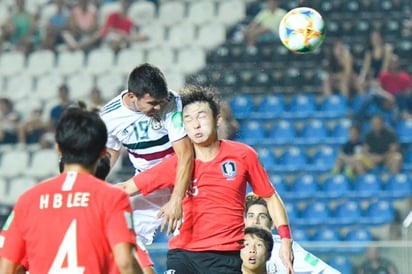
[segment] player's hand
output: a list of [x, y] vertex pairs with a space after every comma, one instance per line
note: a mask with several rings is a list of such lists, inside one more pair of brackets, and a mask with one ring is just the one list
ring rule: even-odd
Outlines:
[[162, 215], [164, 218], [161, 225], [160, 231], [164, 231], [166, 224], [168, 224], [167, 235], [169, 235], [175, 231], [175, 230], [180, 228], [181, 223], [180, 221], [182, 217], [182, 201], [180, 198], [176, 198], [172, 196], [168, 202], [161, 208], [158, 214], [159, 219]]
[[279, 255], [282, 262], [286, 268], [288, 274], [292, 274], [294, 273], [293, 266], [294, 257], [292, 247], [292, 240], [290, 239], [285, 238], [281, 240], [281, 244], [279, 252]]

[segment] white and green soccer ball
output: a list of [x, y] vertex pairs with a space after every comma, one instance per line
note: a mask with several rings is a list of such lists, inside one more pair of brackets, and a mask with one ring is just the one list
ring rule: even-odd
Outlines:
[[296, 53], [308, 53], [317, 49], [323, 42], [325, 35], [325, 22], [320, 14], [314, 9], [307, 7], [299, 7], [291, 10], [283, 17], [279, 26], [279, 36], [282, 43], [289, 50]]

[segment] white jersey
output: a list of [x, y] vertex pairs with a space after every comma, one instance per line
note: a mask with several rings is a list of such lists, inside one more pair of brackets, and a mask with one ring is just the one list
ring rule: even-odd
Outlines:
[[[105, 123], [108, 131], [108, 140], [106, 146], [114, 150], [120, 150], [122, 146], [128, 151], [129, 158], [135, 169], [135, 173], [139, 173], [154, 166], [164, 158], [173, 153], [172, 143], [185, 137], [186, 133], [183, 126], [182, 115], [182, 104], [179, 96], [171, 91], [169, 93], [170, 101], [162, 110], [159, 114], [154, 117], [149, 117], [143, 113], [130, 110], [124, 105], [122, 97], [129, 91], [125, 90], [105, 105], [101, 111], [101, 117]], [[136, 195], [131, 197], [131, 203], [134, 210], [134, 223], [135, 231], [139, 236], [144, 244], [151, 244], [157, 229], [161, 223], [162, 219], [157, 218], [158, 210], [170, 199], [171, 189], [161, 189], [144, 197], [143, 195]]]
[[[292, 248], [294, 256], [293, 270], [297, 274], [339, 274], [342, 273], [333, 268], [317, 257], [304, 249], [297, 242], [293, 242]], [[272, 252], [271, 257], [266, 264], [267, 272], [268, 274], [281, 273], [279, 274], [287, 273], [286, 269], [279, 256], [279, 252], [280, 248], [281, 240], [279, 235], [273, 235], [274, 244]]]

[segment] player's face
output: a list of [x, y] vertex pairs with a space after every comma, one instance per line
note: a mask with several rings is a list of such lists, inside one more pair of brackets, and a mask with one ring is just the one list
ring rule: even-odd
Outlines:
[[242, 268], [254, 271], [261, 269], [265, 269], [266, 267], [267, 250], [263, 240], [255, 236], [256, 235], [246, 234], [245, 237], [244, 247], [241, 251], [240, 255], [242, 260]]
[[142, 112], [146, 115], [150, 117], [151, 117], [157, 114], [162, 108], [166, 103], [166, 98], [165, 100], [157, 99], [146, 93], [143, 97], [139, 98], [138, 99], [135, 95], [134, 98], [134, 103], [136, 110]]
[[246, 227], [252, 226], [256, 226], [268, 229], [271, 229], [271, 227], [269, 215], [267, 209], [264, 205], [256, 204], [251, 206], [250, 206], [246, 215], [245, 222]]
[[203, 102], [197, 102], [188, 105], [184, 107], [183, 112], [183, 120], [186, 132], [194, 144], [200, 144], [207, 145], [216, 140], [217, 138], [217, 128], [216, 121], [213, 115], [212, 111], [207, 103]]

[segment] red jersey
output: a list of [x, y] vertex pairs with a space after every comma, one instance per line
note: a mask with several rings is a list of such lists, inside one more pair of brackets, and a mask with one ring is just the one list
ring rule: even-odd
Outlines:
[[6, 229], [3, 245], [0, 249], [0, 255], [18, 264], [26, 255], [29, 268], [31, 274], [42, 273], [108, 273], [114, 262], [111, 250], [118, 243], [130, 243], [135, 245], [135, 235], [132, 228], [131, 208], [128, 196], [122, 191], [88, 174], [69, 172], [39, 184], [22, 195], [16, 204], [11, 217], [10, 225]]
[[411, 88], [412, 88], [412, 81], [411, 77], [408, 73], [404, 72], [401, 72], [397, 74], [394, 74], [390, 72], [384, 72], [379, 75], [379, 80], [383, 88], [383, 89], [387, 91], [393, 95], [404, 92]]
[[129, 18], [125, 18], [120, 15], [120, 14], [116, 12], [111, 14], [110, 14], [101, 32], [101, 36], [105, 36], [109, 33], [110, 29], [113, 29], [122, 31], [125, 33], [130, 34], [132, 30], [133, 25], [133, 21]]
[[[233, 251], [241, 249], [244, 236], [244, 219], [246, 184], [249, 183], [256, 194], [262, 197], [270, 197], [275, 191], [263, 167], [258, 160], [257, 154], [251, 147], [238, 142], [221, 140], [219, 151], [214, 160], [207, 162], [195, 160], [191, 184], [183, 202], [183, 223], [178, 235], [169, 240], [169, 249], [183, 249], [191, 251]], [[148, 170], [135, 176], [133, 181], [144, 196], [158, 189], [173, 186], [176, 175], [177, 157], [174, 155]]]

